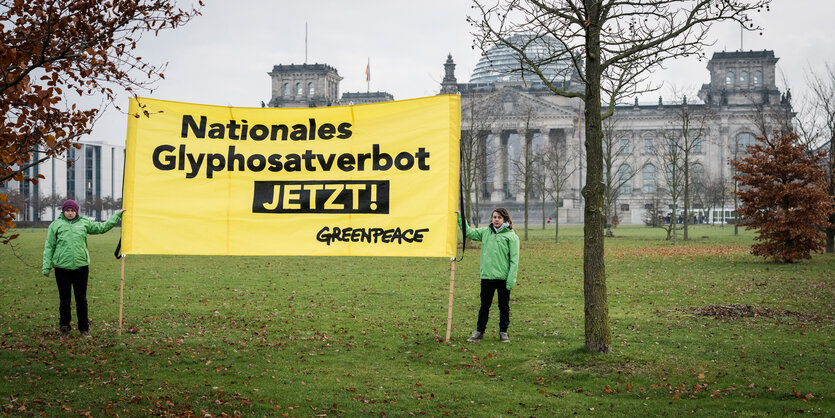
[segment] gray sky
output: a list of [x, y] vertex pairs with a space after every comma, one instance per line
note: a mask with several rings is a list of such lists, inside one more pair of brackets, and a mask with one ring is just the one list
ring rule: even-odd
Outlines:
[[[164, 77], [153, 93], [145, 92], [140, 96], [195, 103], [249, 107], [257, 107], [270, 99], [270, 78], [267, 74], [275, 64], [305, 63], [305, 25], [307, 21], [307, 63], [326, 63], [336, 68], [343, 78], [340, 93], [366, 91], [365, 68], [370, 59], [372, 91], [388, 91], [398, 100], [437, 94], [447, 54], [451, 53], [456, 64], [456, 76], [459, 82], [467, 82], [481, 52], [472, 49], [472, 38], [466, 16], [474, 11], [467, 0], [311, 0], [305, 1], [265, 0], [207, 1], [202, 15], [179, 30], [163, 32], [156, 38], [147, 35], [140, 43], [139, 55], [153, 63], [169, 63]], [[804, 92], [804, 75], [810, 67], [820, 71], [825, 63], [835, 64], [835, 42], [830, 29], [835, 10], [835, 2], [828, 0], [774, 0], [770, 10], [752, 16], [764, 29], [762, 34], [746, 32], [742, 39], [744, 50], [773, 49], [778, 59], [778, 71], [783, 72], [796, 100]], [[705, 63], [693, 59], [682, 59], [668, 64], [653, 75], [653, 80], [693, 91], [710, 80]], [[110, 108], [101, 118], [88, 139], [124, 144], [127, 116]], [[740, 32], [737, 25], [725, 24], [712, 27], [715, 45], [706, 50], [708, 56], [717, 51], [734, 51], [740, 49]], [[641, 96], [640, 102], [656, 102], [659, 95], [672, 97], [669, 86]], [[118, 103], [126, 110], [128, 96], [123, 94]]]

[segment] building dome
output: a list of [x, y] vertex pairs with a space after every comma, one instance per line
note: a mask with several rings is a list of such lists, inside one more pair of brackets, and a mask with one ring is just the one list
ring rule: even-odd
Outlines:
[[[470, 83], [522, 82], [535, 83], [540, 82], [539, 77], [528, 70], [520, 71], [520, 63], [517, 53], [505, 45], [493, 45], [478, 62], [470, 78]], [[515, 45], [521, 45], [531, 42], [525, 48], [529, 56], [536, 60], [543, 60], [564, 53], [565, 49], [561, 42], [551, 36], [533, 39], [535, 35], [525, 34], [518, 34], [510, 37], [510, 42]], [[545, 77], [552, 81], [565, 80], [570, 81], [573, 70], [570, 58], [566, 56], [565, 58], [556, 59], [542, 67]]]

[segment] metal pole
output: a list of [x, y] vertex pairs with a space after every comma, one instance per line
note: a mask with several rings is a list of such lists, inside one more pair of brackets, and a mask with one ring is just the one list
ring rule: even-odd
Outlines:
[[445, 342], [449, 342], [451, 333], [452, 320], [453, 304], [454, 283], [455, 271], [455, 258], [451, 258], [451, 264], [450, 287], [449, 295], [448, 318], [448, 322], [445, 340]]

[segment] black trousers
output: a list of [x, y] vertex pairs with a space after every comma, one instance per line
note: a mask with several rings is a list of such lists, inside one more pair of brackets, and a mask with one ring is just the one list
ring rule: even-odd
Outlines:
[[78, 323], [78, 330], [82, 332], [89, 330], [88, 314], [87, 291], [88, 276], [89, 272], [88, 266], [84, 266], [74, 270], [69, 270], [55, 267], [55, 272], [56, 282], [58, 287], [60, 300], [59, 311], [60, 316], [59, 323], [61, 328], [65, 327], [69, 328], [71, 317], [71, 297], [74, 292], [76, 304], [76, 311]]
[[477, 327], [477, 331], [484, 333], [489, 317], [489, 311], [492, 304], [494, 293], [498, 292], [499, 322], [499, 328], [500, 332], [507, 332], [509, 324], [510, 311], [509, 307], [510, 291], [506, 289], [506, 281], [502, 280], [497, 280], [481, 279], [481, 289], [480, 294], [481, 304], [478, 315]]

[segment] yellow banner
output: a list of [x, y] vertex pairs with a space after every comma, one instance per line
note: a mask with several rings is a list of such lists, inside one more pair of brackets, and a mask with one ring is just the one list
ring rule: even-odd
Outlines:
[[126, 152], [122, 249], [125, 254], [271, 255], [396, 256], [447, 257], [455, 256], [457, 227], [455, 214], [458, 190], [460, 117], [459, 96], [440, 96], [367, 105], [293, 109], [224, 107], [183, 103], [142, 98], [130, 102]]

